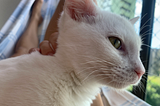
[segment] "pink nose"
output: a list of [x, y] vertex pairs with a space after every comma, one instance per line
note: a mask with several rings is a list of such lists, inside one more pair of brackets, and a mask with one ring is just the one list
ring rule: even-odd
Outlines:
[[139, 78], [146, 72], [138, 68], [134, 71], [137, 73], [138, 77]]

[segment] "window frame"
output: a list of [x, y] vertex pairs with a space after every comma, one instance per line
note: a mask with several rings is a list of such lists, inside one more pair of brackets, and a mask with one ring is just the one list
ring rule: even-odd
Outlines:
[[[143, 40], [143, 44], [146, 44], [142, 46], [141, 57], [142, 62], [146, 70], [146, 73], [142, 76], [141, 83], [142, 84], [144, 89], [140, 88], [138, 87], [140, 86], [134, 86], [133, 89], [132, 93], [141, 99], [145, 101], [146, 99], [146, 94], [147, 82], [148, 76], [149, 66], [150, 54], [151, 44], [152, 36], [153, 28], [154, 18], [155, 6], [156, 0], [142, 0], [142, 5], [141, 22], [140, 29], [143, 29], [141, 30], [140, 31], [140, 36], [141, 36], [145, 33], [147, 32], [148, 33]], [[148, 27], [143, 27], [143, 25], [147, 26]], [[147, 46], [144, 46], [146, 45], [149, 45]], [[150, 47], [147, 47], [149, 46], [150, 46]]]

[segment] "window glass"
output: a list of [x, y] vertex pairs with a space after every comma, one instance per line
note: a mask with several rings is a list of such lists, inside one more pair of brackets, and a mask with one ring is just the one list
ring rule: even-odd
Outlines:
[[147, 84], [146, 101], [152, 105], [155, 106], [160, 106], [160, 11], [159, 13], [160, 7], [160, 0], [156, 0], [155, 10], [154, 23], [153, 29], [152, 40], [150, 56], [150, 61], [149, 72]]
[[[141, 17], [139, 16], [141, 16], [142, 4], [142, 0], [97, 0], [98, 2], [99, 7], [105, 10], [107, 10], [120, 15], [126, 17], [127, 19], [131, 19], [137, 16]], [[139, 34], [140, 24], [140, 18], [135, 25], [135, 29], [137, 33], [138, 34]]]

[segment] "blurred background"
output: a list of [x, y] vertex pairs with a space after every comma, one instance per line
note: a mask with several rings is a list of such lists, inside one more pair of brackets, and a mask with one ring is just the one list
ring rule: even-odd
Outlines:
[[1, 29], [10, 16], [16, 8], [21, 0], [0, 0], [0, 29]]
[[[153, 32], [151, 38], [151, 43], [150, 47], [149, 44], [147, 47], [151, 48], [149, 52], [150, 52], [150, 59], [145, 61], [149, 61], [148, 77], [146, 91], [147, 92], [143, 91], [143, 90], [145, 86], [141, 85], [138, 86], [138, 89], [142, 89], [140, 91], [145, 94], [145, 101], [152, 105], [153, 106], [160, 106], [160, 0], [156, 0], [155, 7], [154, 19], [153, 28]], [[132, 19], [132, 18], [137, 16], [141, 17], [141, 16], [142, 10], [142, 6], [143, 0], [98, 0], [98, 5], [103, 9], [118, 14], [127, 18], [128, 19]], [[135, 29], [138, 35], [139, 35], [140, 31], [140, 26], [141, 22], [140, 18], [139, 20], [135, 25]], [[150, 31], [148, 30], [143, 34], [143, 38], [144, 38], [150, 34]], [[132, 92], [133, 88], [131, 86], [128, 90]], [[142, 17], [144, 19], [147, 14], [143, 16]], [[148, 27], [144, 25], [143, 27]], [[142, 78], [145, 80], [146, 80], [146, 78]]]

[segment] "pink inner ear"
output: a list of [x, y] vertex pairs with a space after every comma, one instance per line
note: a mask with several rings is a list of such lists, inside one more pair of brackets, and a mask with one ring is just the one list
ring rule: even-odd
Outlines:
[[92, 0], [66, 0], [66, 5], [67, 11], [68, 11], [70, 16], [71, 16], [72, 19], [77, 20], [79, 21], [81, 17], [85, 17], [88, 18], [90, 16], [95, 16], [95, 11], [94, 13], [95, 7], [95, 5]]

